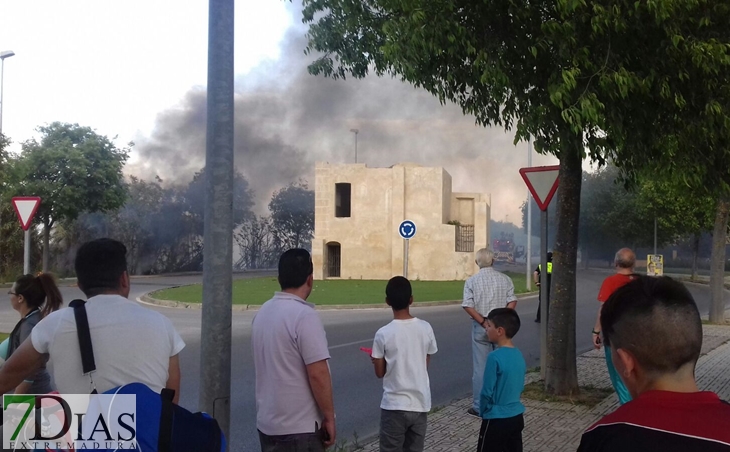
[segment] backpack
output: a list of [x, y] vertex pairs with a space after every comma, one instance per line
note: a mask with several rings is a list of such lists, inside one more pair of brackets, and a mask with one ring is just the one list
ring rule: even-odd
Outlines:
[[[226, 448], [226, 440], [216, 420], [204, 412], [193, 413], [173, 403], [174, 391], [166, 388], [157, 393], [144, 384], [136, 382], [110, 389], [103, 394], [128, 394], [136, 396], [136, 436], [138, 452], [224, 452]], [[74, 300], [68, 305], [73, 309], [76, 322], [84, 374], [88, 374], [96, 369], [84, 300]], [[95, 388], [92, 393], [96, 393]]]

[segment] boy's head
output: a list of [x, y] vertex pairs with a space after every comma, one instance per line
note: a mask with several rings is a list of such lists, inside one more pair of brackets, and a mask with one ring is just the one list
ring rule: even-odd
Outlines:
[[489, 325], [488, 334], [490, 341], [497, 342], [497, 339], [502, 336], [511, 339], [516, 335], [520, 328], [521, 323], [519, 316], [514, 309], [508, 308], [496, 308], [489, 312], [487, 319]]
[[613, 293], [602, 307], [601, 324], [605, 345], [610, 346], [615, 365], [631, 394], [635, 397], [640, 389], [662, 377], [670, 377], [674, 381], [694, 381], [694, 369], [700, 354], [703, 336], [700, 315], [695, 301], [684, 285], [668, 277], [655, 277], [639, 276]]
[[400, 310], [407, 309], [412, 302], [412, 289], [409, 280], [401, 276], [397, 276], [390, 279], [386, 287], [386, 301], [388, 305], [392, 307], [392, 309], [397, 311]]

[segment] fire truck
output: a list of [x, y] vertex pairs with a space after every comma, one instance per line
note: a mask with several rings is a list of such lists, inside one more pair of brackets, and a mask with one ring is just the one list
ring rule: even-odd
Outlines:
[[515, 253], [514, 234], [502, 232], [499, 239], [493, 239], [493, 249], [495, 254], [494, 258], [495, 262], [500, 262], [515, 263]]

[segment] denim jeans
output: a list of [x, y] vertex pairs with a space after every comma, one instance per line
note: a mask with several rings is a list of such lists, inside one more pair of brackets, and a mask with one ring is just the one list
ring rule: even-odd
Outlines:
[[285, 435], [270, 436], [258, 431], [262, 452], [324, 452], [325, 449], [320, 437], [319, 433], [308, 433]]
[[480, 414], [480, 395], [483, 384], [484, 373], [488, 354], [494, 350], [494, 344], [489, 342], [485, 328], [475, 321], [472, 321], [472, 347], [473, 369], [472, 381], [473, 389], [473, 407], [476, 412]]
[[381, 409], [380, 442], [380, 452], [423, 452], [427, 425], [427, 413], [423, 412], [418, 412], [387, 410]]

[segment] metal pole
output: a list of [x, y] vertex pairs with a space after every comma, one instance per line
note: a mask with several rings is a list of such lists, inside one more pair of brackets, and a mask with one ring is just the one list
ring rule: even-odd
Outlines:
[[409, 241], [408, 239], [404, 239], [404, 263], [403, 276], [408, 279], [408, 271], [409, 249]]
[[357, 139], [358, 137], [359, 129], [350, 129], [350, 133], [351, 132], [355, 134], [355, 163], [359, 162], [358, 161], [358, 148], [357, 150], [358, 144]]
[[540, 325], [540, 358], [541, 378], [545, 380], [547, 357], [547, 340], [549, 316], [548, 294], [547, 259], [548, 223], [548, 216], [547, 209], [541, 212], [541, 233], [540, 248], [541, 256], [540, 260], [541, 264], [540, 281], [540, 306], [542, 317]]
[[657, 253], [657, 218], [655, 215], [654, 222], [654, 255], [658, 254]]
[[[531, 265], [531, 244], [532, 230], [531, 232], [532, 220], [531, 208], [532, 200], [529, 188], [527, 191], [527, 234], [526, 257], [526, 287], [528, 291], [531, 291], [532, 278]], [[528, 138], [528, 167], [531, 167], [532, 163], [532, 149], [531, 138]]]
[[4, 59], [2, 57], [0, 67], [0, 136], [2, 133], [2, 113], [4, 105], [3, 91], [4, 81]]
[[234, 0], [209, 0], [209, 15], [206, 147], [203, 288], [201, 341], [199, 409], [212, 414], [216, 419], [227, 438], [230, 448], [230, 427], [232, 287], [232, 233], [233, 229], [232, 204], [234, 157], [233, 146], [234, 114]]
[[24, 267], [23, 274], [25, 275], [30, 274], [30, 256], [31, 242], [30, 229], [25, 231], [24, 240]]

